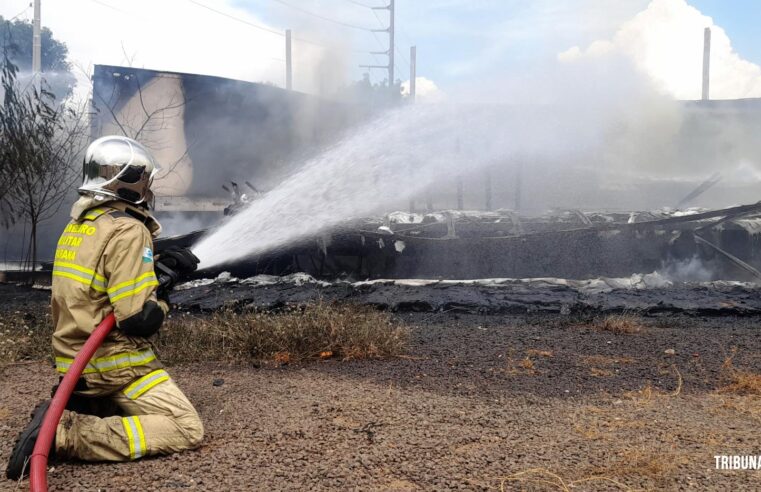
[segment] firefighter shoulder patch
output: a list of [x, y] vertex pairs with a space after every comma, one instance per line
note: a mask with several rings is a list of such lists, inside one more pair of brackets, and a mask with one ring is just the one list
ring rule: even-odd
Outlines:
[[153, 252], [150, 247], [145, 247], [142, 259], [144, 263], [148, 263], [153, 262]]

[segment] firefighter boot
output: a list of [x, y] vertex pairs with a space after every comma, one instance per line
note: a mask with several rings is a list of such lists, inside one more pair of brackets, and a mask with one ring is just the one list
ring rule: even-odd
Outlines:
[[16, 443], [10, 456], [6, 471], [6, 477], [10, 480], [18, 480], [29, 473], [29, 462], [45, 415], [50, 405], [50, 400], [46, 400], [38, 405], [31, 414], [32, 419], [25, 429], [20, 433]]

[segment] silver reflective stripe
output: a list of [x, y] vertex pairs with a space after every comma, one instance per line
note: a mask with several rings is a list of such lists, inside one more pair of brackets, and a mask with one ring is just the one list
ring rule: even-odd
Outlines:
[[141, 379], [138, 385], [134, 386], [130, 386], [125, 394], [127, 397], [134, 400], [146, 391], [159, 382], [159, 380], [168, 380], [169, 376], [167, 372], [163, 370], [158, 370]]
[[155, 354], [150, 348], [140, 353], [134, 353], [122, 354], [117, 356], [95, 360], [94, 365], [97, 370], [101, 372], [127, 367], [143, 365], [155, 359]]
[[140, 424], [136, 421], [137, 417], [127, 417], [126, 420], [129, 426], [131, 435], [129, 436], [132, 440], [132, 448], [135, 450], [131, 457], [134, 459], [140, 458], [144, 455], [145, 451], [143, 448], [141, 440], [142, 434], [142, 429], [140, 428]]
[[117, 290], [108, 293], [110, 299], [114, 299], [127, 292], [140, 289], [138, 288], [150, 282], [157, 282], [155, 275], [150, 275], [136, 283], [125, 286]]
[[[96, 372], [106, 372], [112, 370], [145, 365], [156, 359], [155, 354], [151, 348], [138, 352], [118, 354], [113, 356], [98, 358], [92, 360], [87, 364], [84, 373]], [[64, 357], [56, 357], [56, 366], [58, 371], [63, 373], [67, 372], [74, 360]]]
[[78, 277], [84, 280], [89, 281], [93, 279], [93, 275], [71, 268], [60, 266], [55, 266], [54, 264], [53, 272], [62, 272], [69, 273]]

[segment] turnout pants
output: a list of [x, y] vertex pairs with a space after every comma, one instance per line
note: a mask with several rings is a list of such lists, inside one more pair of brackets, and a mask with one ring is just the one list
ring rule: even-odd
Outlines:
[[101, 417], [65, 411], [57, 428], [56, 439], [56, 452], [64, 456], [89, 461], [128, 461], [151, 455], [167, 454], [197, 447], [203, 438], [203, 425], [196, 411], [183, 393], [164, 370], [157, 370], [135, 381], [118, 392], [101, 398], [108, 400], [118, 408], [123, 416]]

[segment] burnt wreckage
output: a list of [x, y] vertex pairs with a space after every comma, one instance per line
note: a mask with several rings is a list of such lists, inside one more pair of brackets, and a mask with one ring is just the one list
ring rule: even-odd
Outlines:
[[[438, 278], [445, 279], [558, 277], [576, 279], [624, 277], [686, 263], [701, 266], [700, 280], [722, 279], [755, 280], [761, 267], [756, 233], [761, 225], [761, 204], [710, 211], [614, 213], [562, 210], [535, 217], [502, 209], [493, 212], [435, 211], [432, 203], [453, 203], [445, 191], [428, 190], [427, 214], [395, 213], [382, 217], [352, 220], [317, 237], [309, 237], [270, 253], [222, 266], [217, 272], [203, 271], [199, 275], [214, 275], [226, 270], [240, 278], [261, 274], [282, 275], [303, 272], [320, 279]], [[196, 218], [203, 224], [211, 224], [246, 207], [246, 203], [278, 185], [287, 169], [276, 163], [295, 163], [328, 145], [373, 115], [369, 105], [352, 106], [270, 86], [202, 75], [97, 65], [93, 73], [94, 136], [119, 132], [120, 125], [145, 126], [145, 100], [153, 101], [157, 108], [182, 102], [182, 110], [161, 116], [172, 122], [160, 126], [150, 138], [163, 142], [161, 160], [179, 163], [160, 181], [158, 220]], [[683, 172], [693, 177], [715, 170], [717, 162], [735, 162], [759, 154], [758, 135], [761, 98], [724, 101], [681, 101], [673, 108], [681, 116], [669, 135], [671, 145], [691, 166]], [[546, 203], [530, 199], [531, 172], [523, 173], [523, 157], [517, 156], [513, 164], [489, 168], [485, 209], [515, 203], [515, 209], [541, 209]], [[693, 183], [689, 180], [681, 185], [673, 181], [657, 182], [647, 203], [668, 203]], [[542, 183], [543, 193], [553, 197], [553, 203], [580, 203], [562, 187], [548, 188]], [[675, 208], [691, 203], [721, 178], [718, 172], [685, 197]], [[191, 246], [205, 231], [157, 241], [157, 249], [174, 242]], [[606, 189], [588, 205], [619, 203], [617, 191]], [[476, 182], [458, 177], [457, 209], [463, 209], [465, 191]], [[733, 200], [756, 201], [753, 185], [735, 189]], [[637, 157], [655, 163], [670, 163], [672, 156], [654, 151]], [[233, 197], [229, 204], [219, 198], [219, 179], [233, 179], [226, 191]]]
[[[575, 210], [557, 211], [536, 217], [527, 217], [508, 210], [489, 212], [446, 211], [423, 214], [393, 213], [381, 218], [355, 220], [318, 237], [308, 238], [279, 251], [234, 262], [220, 268], [240, 277], [260, 274], [281, 275], [303, 272], [318, 278], [338, 279], [419, 278], [449, 279], [554, 277], [583, 279], [601, 277], [623, 277], [696, 262], [702, 266], [703, 276], [698, 280], [761, 280], [761, 253], [758, 234], [761, 230], [761, 207], [760, 203], [710, 211], [695, 210], [624, 213], [592, 213]], [[192, 245], [205, 231], [200, 232], [159, 240], [157, 250], [175, 244]]]

